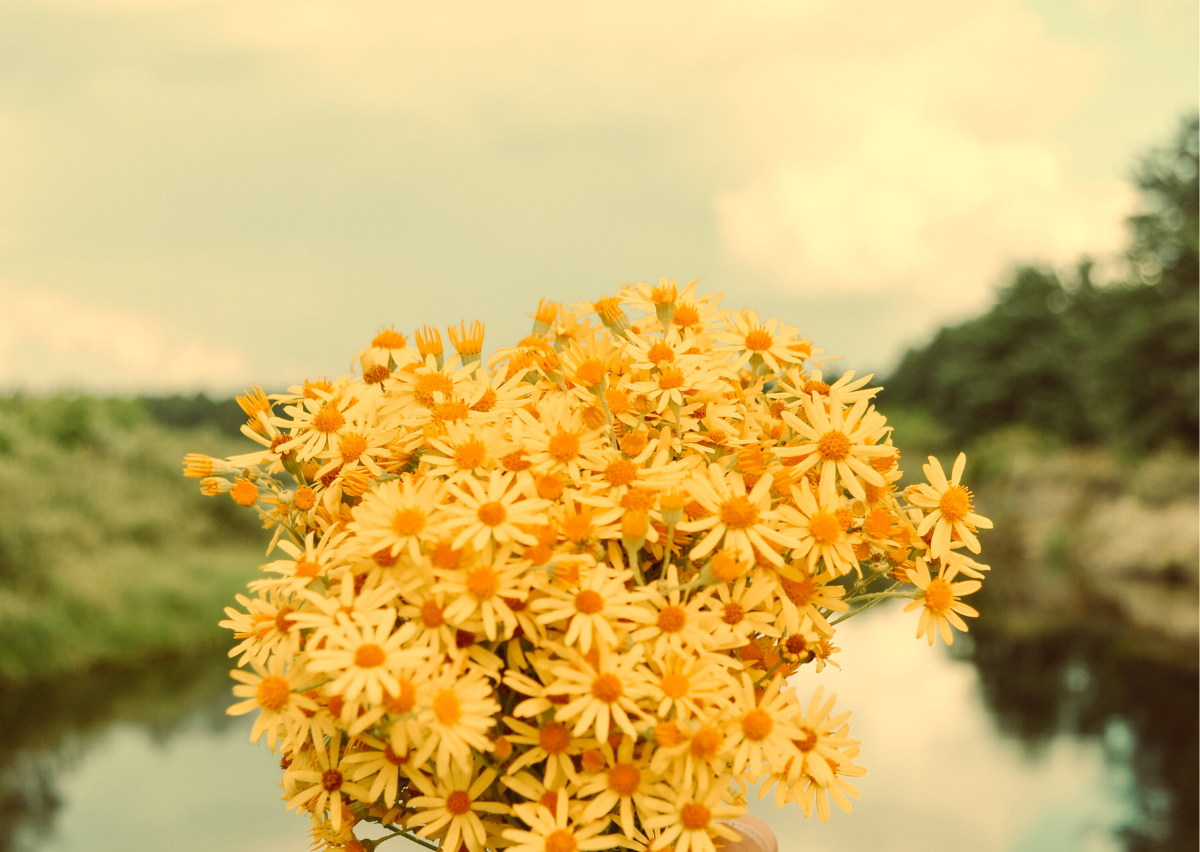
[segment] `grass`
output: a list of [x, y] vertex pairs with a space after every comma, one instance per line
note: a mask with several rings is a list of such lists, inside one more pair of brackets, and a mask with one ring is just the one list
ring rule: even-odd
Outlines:
[[153, 420], [140, 402], [82, 397], [27, 398], [0, 398], [0, 681], [22, 681], [82, 669], [101, 663], [126, 663], [151, 654], [187, 651], [226, 642], [229, 636], [215, 623], [261, 562], [267, 536], [254, 518], [225, 499], [201, 497], [195, 481], [181, 477], [182, 454], [194, 450], [220, 456], [240, 450], [245, 444], [212, 428], [170, 429]]

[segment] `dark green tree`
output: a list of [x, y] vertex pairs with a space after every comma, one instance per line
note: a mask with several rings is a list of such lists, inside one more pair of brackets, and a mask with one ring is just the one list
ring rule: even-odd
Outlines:
[[1124, 281], [1100, 287], [1093, 282], [1091, 260], [1081, 259], [1075, 276], [1063, 281], [1052, 269], [1019, 267], [987, 313], [961, 324], [941, 329], [927, 346], [909, 351], [886, 384], [885, 399], [891, 404], [924, 408], [943, 423], [958, 442], [1004, 426], [1023, 424], [1070, 442], [1103, 440], [1142, 450], [1168, 444], [1197, 446], [1200, 348], [1197, 248], [1197, 185], [1200, 120], [1194, 114], [1184, 119], [1173, 142], [1142, 157], [1132, 175], [1144, 198], [1141, 210], [1129, 219], [1128, 275]]

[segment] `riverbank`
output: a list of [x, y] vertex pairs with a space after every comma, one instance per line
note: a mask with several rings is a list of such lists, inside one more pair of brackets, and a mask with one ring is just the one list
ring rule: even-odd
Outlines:
[[229, 638], [216, 622], [261, 561], [267, 538], [255, 520], [228, 501], [202, 497], [195, 481], [180, 476], [183, 453], [199, 450], [222, 456], [236, 451], [245, 443], [213, 428], [174, 429], [161, 425], [136, 401], [66, 397], [42, 398], [11, 397], [0, 400], [0, 682], [18, 683], [81, 670], [100, 664], [127, 664], [150, 655], [215, 647]]

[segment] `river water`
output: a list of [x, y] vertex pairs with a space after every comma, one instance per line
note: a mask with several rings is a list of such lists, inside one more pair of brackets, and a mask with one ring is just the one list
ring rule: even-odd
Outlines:
[[[1068, 631], [1035, 639], [1018, 639], [980, 627], [948, 650], [913, 640], [917, 614], [879, 607], [840, 630], [842, 672], [832, 668], [793, 680], [802, 698], [819, 683], [838, 693], [838, 707], [853, 710], [852, 735], [862, 740], [862, 795], [849, 815], [835, 810], [828, 824], [757, 801], [753, 808], [776, 827], [782, 850], [922, 852], [1090, 852], [1197, 849], [1197, 679], [1193, 665], [1169, 665], [1130, 655], [1119, 638]], [[164, 659], [135, 672], [96, 673], [0, 695], [0, 852], [132, 852], [166, 850], [173, 852], [302, 852], [308, 848], [307, 821], [282, 810], [277, 761], [261, 746], [248, 745], [249, 718], [229, 719], [228, 662], [212, 656], [193, 660]], [[387, 845], [401, 852], [404, 840]]]

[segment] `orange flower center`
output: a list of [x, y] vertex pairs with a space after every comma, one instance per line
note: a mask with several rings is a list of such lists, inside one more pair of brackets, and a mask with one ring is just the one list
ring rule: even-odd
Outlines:
[[680, 631], [685, 627], [687, 620], [686, 611], [681, 607], [677, 605], [669, 605], [660, 610], [658, 615], [657, 622], [658, 627], [665, 633], [676, 633]]
[[622, 390], [614, 388], [610, 388], [605, 391], [604, 396], [609, 408], [610, 413], [615, 416], [628, 410], [630, 406], [630, 401], [627, 393]]
[[294, 610], [289, 607], [284, 606], [279, 609], [274, 619], [275, 629], [281, 633], [287, 633], [295, 621], [290, 617]]
[[459, 816], [467, 813], [471, 808], [471, 799], [467, 792], [462, 790], [454, 790], [446, 799], [446, 808], [453, 816]]
[[570, 733], [563, 724], [556, 722], [550, 722], [539, 731], [539, 746], [549, 755], [556, 755], [564, 753], [570, 745], [571, 738]]
[[305, 579], [311, 579], [317, 577], [321, 573], [322, 567], [320, 564], [312, 561], [302, 560], [296, 562], [294, 573], [294, 577]]
[[545, 837], [544, 844], [545, 852], [577, 852], [578, 848], [578, 844], [572, 833], [565, 829], [556, 829]]
[[724, 623], [732, 626], [740, 623], [744, 620], [745, 612], [742, 606], [736, 602], [731, 602], [724, 606], [722, 619]]
[[892, 517], [885, 509], [877, 508], [869, 512], [865, 519], [863, 528], [866, 533], [872, 537], [881, 538], [885, 537], [890, 533], [892, 525]]
[[455, 725], [462, 717], [462, 713], [459, 700], [456, 694], [450, 690], [440, 690], [433, 700], [432, 706], [436, 719], [443, 725], [450, 726]]
[[414, 536], [420, 532], [426, 524], [426, 516], [421, 510], [414, 508], [405, 508], [397, 511], [393, 517], [391, 527], [395, 534], [402, 537]]
[[356, 649], [354, 659], [356, 666], [360, 668], [372, 668], [380, 666], [386, 662], [387, 655], [384, 649], [377, 644], [371, 643], [366, 643]]
[[745, 336], [745, 347], [748, 351], [757, 352], [765, 351], [770, 349], [773, 342], [770, 334], [763, 327], [753, 327]]
[[818, 591], [818, 586], [810, 576], [801, 581], [795, 581], [785, 578], [781, 578], [782, 589], [789, 600], [798, 607], [802, 607], [811, 604], [816, 598]]
[[576, 370], [576, 380], [578, 384], [588, 388], [594, 387], [600, 384], [604, 379], [606, 372], [603, 365], [598, 361], [593, 359], [589, 359], [581, 363]]
[[480, 505], [477, 511], [477, 517], [480, 522], [487, 526], [495, 527], [503, 523], [507, 517], [507, 513], [503, 504], [499, 502], [487, 502]]
[[434, 404], [434, 393], [440, 393], [447, 398], [453, 393], [453, 383], [450, 378], [441, 373], [426, 373], [417, 378], [414, 389], [414, 396], [423, 404], [427, 406]]
[[661, 682], [660, 686], [665, 696], [674, 699], [678, 699], [686, 696], [689, 690], [690, 684], [689, 678], [685, 674], [678, 672], [668, 672], [662, 676]]
[[539, 799], [539, 804], [547, 808], [553, 817], [557, 812], [558, 796], [556, 791], [546, 791]]
[[637, 791], [640, 784], [641, 776], [640, 770], [636, 765], [625, 763], [618, 763], [609, 770], [608, 777], [609, 788], [620, 796], [630, 796]]
[[924, 604], [927, 609], [936, 615], [941, 615], [948, 611], [954, 602], [954, 595], [951, 585], [943, 579], [939, 577], [932, 579], [925, 591], [924, 598]]
[[528, 469], [531, 465], [531, 462], [524, 458], [527, 452], [523, 449], [517, 449], [503, 456], [501, 460], [501, 464], [505, 470], [516, 472]]
[[470, 406], [470, 410], [483, 413], [490, 412], [495, 405], [498, 399], [497, 395], [493, 389], [488, 386], [476, 402]]
[[850, 455], [851, 444], [850, 440], [843, 432], [835, 430], [824, 434], [818, 441], [817, 450], [823, 459], [833, 461], [842, 461]]
[[316, 496], [314, 490], [308, 486], [301, 486], [296, 492], [293, 500], [293, 504], [298, 510], [305, 511], [312, 509], [316, 502]]
[[963, 521], [972, 510], [972, 495], [968, 488], [961, 486], [953, 486], [946, 491], [940, 499], [939, 506], [943, 516], [952, 523]]
[[331, 433], [335, 432], [343, 427], [345, 423], [345, 419], [342, 413], [335, 408], [327, 405], [322, 408], [314, 417], [312, 421], [312, 427], [316, 430], [323, 433]]
[[363, 377], [364, 384], [380, 384], [391, 376], [391, 371], [386, 365], [374, 365], [364, 370]]
[[501, 762], [506, 761], [511, 755], [513, 751], [513, 746], [509, 740], [504, 737], [497, 737], [492, 744], [492, 749], [495, 759]]
[[322, 774], [321, 781], [322, 787], [329, 792], [334, 792], [339, 790], [343, 782], [343, 778], [340, 772], [333, 769], [329, 769]]
[[434, 548], [431, 554], [431, 561], [435, 567], [447, 570], [451, 570], [457, 568], [461, 559], [461, 551], [453, 547], [451, 542], [447, 541], [441, 541]]
[[720, 517], [722, 522], [731, 529], [743, 529], [753, 526], [758, 522], [759, 514], [757, 507], [745, 496], [738, 495], [730, 498], [723, 503], [720, 508]]
[[718, 754], [723, 738], [720, 731], [712, 727], [702, 727], [693, 737], [691, 743], [691, 750], [694, 756], [702, 760], [710, 760]]
[[563, 525], [563, 533], [569, 539], [575, 542], [580, 543], [587, 541], [591, 534], [591, 512], [585, 511], [568, 515], [565, 519]]
[[694, 325], [698, 323], [700, 319], [697, 309], [689, 303], [680, 302], [676, 304], [673, 318], [673, 322], [682, 328], [686, 328]]
[[578, 435], [572, 432], [559, 431], [548, 441], [548, 453], [553, 460], [562, 463], [568, 462], [579, 456], [580, 446], [580, 440]]
[[621, 502], [622, 507], [628, 511], [641, 512], [649, 512], [654, 506], [656, 498], [655, 493], [644, 489], [631, 489], [622, 497]]
[[436, 628], [445, 623], [445, 619], [443, 610], [434, 599], [430, 598], [422, 603], [420, 609], [420, 613], [422, 620], [427, 627], [432, 628]]
[[748, 712], [744, 717], [741, 724], [743, 733], [747, 738], [756, 741], [761, 741], [767, 738], [773, 730], [774, 721], [768, 712], [759, 707]]
[[543, 476], [537, 480], [537, 489], [538, 495], [544, 499], [555, 500], [559, 498], [563, 492], [563, 482], [561, 478], [556, 475], [551, 473]]
[[285, 678], [278, 676], [268, 676], [263, 678], [258, 687], [256, 699], [258, 704], [264, 709], [270, 711], [278, 711], [287, 706], [291, 693], [290, 685]]
[[601, 595], [596, 591], [589, 589], [585, 589], [576, 594], [574, 601], [575, 608], [580, 613], [588, 615], [594, 614], [599, 612], [603, 609], [604, 601]]
[[636, 479], [638, 470], [637, 466], [633, 461], [626, 459], [618, 459], [609, 463], [605, 469], [604, 478], [614, 487], [626, 486], [632, 484]]
[[482, 566], [469, 572], [467, 576], [466, 589], [473, 598], [480, 601], [489, 599], [498, 592], [500, 585], [500, 576], [495, 570], [488, 566]]
[[258, 500], [258, 489], [251, 481], [244, 479], [240, 479], [232, 488], [230, 492], [232, 498], [239, 506], [248, 507], [255, 505]]
[[835, 514], [824, 511], [818, 511], [810, 517], [810, 532], [814, 540], [820, 545], [832, 545], [839, 541], [842, 533], [842, 526]]
[[399, 690], [398, 696], [394, 696], [385, 691], [383, 697], [383, 703], [386, 710], [391, 713], [398, 715], [404, 715], [412, 712], [416, 704], [417, 692], [415, 684], [408, 680], [402, 678], [398, 680]]
[[702, 803], [692, 802], [682, 806], [680, 813], [680, 820], [685, 829], [692, 831], [698, 831], [707, 827], [711, 821], [712, 815], [710, 809]]
[[816, 747], [818, 740], [818, 736], [815, 731], [805, 726], [801, 726], [799, 730], [801, 734], [801, 738], [792, 742], [801, 753], [806, 754], [810, 752]]
[[383, 329], [374, 338], [372, 342], [372, 347], [383, 349], [403, 349], [406, 345], [406, 337], [402, 334], [397, 332], [392, 329]]
[[828, 395], [832, 389], [826, 382], [814, 380], [808, 380], [803, 388], [804, 392], [811, 394]]
[[466, 403], [460, 400], [448, 400], [436, 406], [434, 413], [436, 418], [444, 422], [454, 422], [464, 419], [467, 415], [469, 409]]
[[348, 463], [358, 459], [368, 447], [368, 443], [365, 437], [356, 433], [349, 433], [339, 438], [339, 451], [345, 463]]
[[599, 700], [610, 704], [618, 700], [623, 695], [623, 686], [619, 677], [610, 673], [605, 673], [600, 675], [592, 682], [592, 695]]
[[740, 561], [733, 555], [723, 550], [715, 555], [710, 562], [710, 567], [715, 577], [722, 582], [730, 582], [736, 579], [741, 574], [744, 567]]
[[647, 360], [651, 363], [657, 365], [664, 363], [673, 363], [675, 359], [675, 355], [673, 349], [669, 346], [661, 342], [657, 342], [651, 346], [647, 352]]
[[672, 367], [664, 370], [658, 378], [658, 387], [662, 390], [670, 390], [682, 387], [684, 383], [684, 377], [681, 371], [676, 368]]
[[454, 459], [456, 467], [461, 470], [471, 470], [480, 466], [486, 458], [486, 448], [483, 442], [477, 438], [471, 438], [456, 446], [454, 452]]

